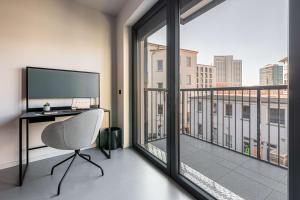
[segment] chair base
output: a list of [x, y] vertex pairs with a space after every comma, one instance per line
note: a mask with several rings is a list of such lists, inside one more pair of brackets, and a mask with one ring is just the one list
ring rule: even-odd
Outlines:
[[73, 163], [74, 159], [75, 161], [76, 156], [78, 156], [95, 166], [101, 170], [101, 176], [104, 176], [104, 172], [101, 166], [100, 166], [92, 161], [91, 160], [91, 156], [87, 154], [82, 154], [81, 155], [80, 150], [75, 150], [75, 153], [71, 156], [60, 162], [52, 167], [51, 171], [51, 175], [53, 175], [54, 169], [58, 166], [71, 159], [72, 159], [71, 162], [68, 167], [60, 181], [58, 187], [57, 192], [57, 196], [61, 194], [60, 193], [61, 185], [70, 168]]

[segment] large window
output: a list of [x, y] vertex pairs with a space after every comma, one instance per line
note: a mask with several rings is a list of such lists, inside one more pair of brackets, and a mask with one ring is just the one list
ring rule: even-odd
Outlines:
[[288, 83], [289, 58], [288, 53], [288, 0], [179, 0], [180, 6], [176, 10], [177, 0], [159, 1], [144, 18], [134, 27], [133, 38], [137, 40], [138, 46], [133, 45], [137, 52], [134, 62], [135, 81], [133, 85], [134, 99], [133, 104], [134, 108], [133, 131], [134, 146], [148, 158], [180, 184], [189, 189], [198, 199], [251, 200], [259, 200], [274, 199], [287, 200], [287, 181], [290, 157], [288, 153], [289, 148], [288, 129], [289, 103], [287, 86], [282, 84]]
[[[269, 195], [268, 190], [275, 191], [279, 184], [271, 185], [265, 182], [278, 178], [278, 174], [272, 172], [281, 166], [286, 169], [277, 171], [287, 176], [288, 146], [286, 121], [287, 93], [287, 88], [282, 86], [284, 75], [288, 73], [287, 28], [288, 4], [287, 0], [199, 0], [181, 0], [180, 15], [180, 43], [179, 52], [186, 57], [186, 64], [180, 66], [180, 76], [186, 77], [187, 85], [180, 85], [180, 95], [191, 98], [191, 102], [181, 98], [180, 113], [189, 113], [189, 117], [180, 117], [180, 127], [189, 127], [190, 133], [179, 135], [179, 160], [185, 168], [180, 171], [182, 175], [217, 199], [243, 199], [247, 200], [278, 199], [286, 200], [287, 180], [283, 178], [281, 195]], [[196, 76], [197, 83], [188, 81], [191, 74]], [[276, 149], [267, 144], [276, 144]], [[202, 103], [202, 107], [198, 101], [198, 98]], [[203, 130], [200, 136], [199, 129]], [[192, 62], [187, 60], [190, 56]], [[255, 158], [248, 161], [249, 157]]]
[[134, 119], [135, 129], [134, 146], [139, 149], [152, 158], [155, 159], [160, 166], [166, 169], [167, 167], [167, 144], [166, 140], [168, 135], [167, 130], [167, 70], [167, 47], [166, 43], [167, 33], [165, 24], [166, 22], [166, 12], [165, 8], [161, 7], [152, 14], [152, 17], [143, 22], [137, 24], [135, 28], [136, 45], [135, 46], [135, 57], [136, 63], [134, 71], [135, 89], [135, 120]]

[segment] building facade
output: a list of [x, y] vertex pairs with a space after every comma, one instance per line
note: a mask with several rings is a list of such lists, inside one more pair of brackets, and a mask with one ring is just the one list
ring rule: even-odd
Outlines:
[[[191, 98], [189, 128], [182, 130], [184, 133], [206, 141], [212, 142], [218, 145], [252, 156], [257, 157], [257, 101], [256, 97], [251, 97], [250, 102], [248, 97], [244, 96], [242, 101], [242, 96], [236, 96], [236, 102], [233, 95], [229, 97], [227, 93], [225, 96], [219, 95], [217, 102], [215, 95], [211, 111], [211, 104], [210, 96], [205, 96], [205, 93], [203, 99], [202, 96]], [[280, 98], [280, 105], [278, 108], [278, 98], [271, 97], [268, 104], [268, 97], [262, 97], [260, 107], [261, 111], [260, 116], [261, 121], [260, 126], [260, 159], [276, 163], [278, 162], [278, 152], [280, 156], [280, 165], [287, 166], [288, 162], [288, 140], [287, 136], [288, 110], [287, 98]], [[211, 126], [211, 112], [212, 112], [213, 122]], [[187, 130], [190, 132], [185, 132]]]
[[286, 57], [282, 59], [278, 62], [282, 63], [283, 67], [283, 83], [284, 85], [288, 85], [288, 75], [289, 77], [288, 73], [289, 75], [288, 70], [288, 57]]
[[211, 65], [198, 64], [197, 67], [197, 88], [209, 88], [216, 87], [216, 67]]
[[232, 55], [227, 55], [229, 56], [214, 56], [214, 65], [216, 68], [216, 87], [234, 87], [241, 86], [242, 84], [242, 60], [235, 60]]
[[[166, 91], [167, 85], [167, 63], [166, 46], [152, 43], [148, 43], [147, 50], [147, 56], [145, 56], [147, 66], [145, 66], [144, 83], [145, 83], [144, 88], [149, 88], [154, 89], [145, 93], [145, 107], [146, 111], [145, 114], [146, 124], [145, 130], [147, 131], [148, 139], [154, 139], [165, 136], [166, 130], [165, 124], [166, 118], [166, 109], [167, 101], [166, 103], [167, 95]], [[197, 88], [198, 80], [197, 74], [198, 69], [197, 62], [197, 56], [198, 52], [196, 51], [185, 49], [180, 49], [180, 89], [186, 89]], [[181, 104], [187, 106], [189, 98], [185, 98]], [[192, 97], [195, 94], [191, 94]]]
[[283, 83], [284, 75], [283, 70], [283, 66], [276, 64], [269, 64], [260, 69], [260, 85], [282, 85]]
[[[147, 50], [148, 48], [147, 55], [147, 71], [146, 69], [147, 77], [147, 84], [146, 88], [166, 88], [167, 78], [166, 79], [167, 73], [167, 63], [166, 46], [152, 43], [148, 43]], [[184, 89], [191, 88], [197, 88], [197, 56], [198, 52], [196, 51], [185, 49], [180, 49], [180, 88]]]

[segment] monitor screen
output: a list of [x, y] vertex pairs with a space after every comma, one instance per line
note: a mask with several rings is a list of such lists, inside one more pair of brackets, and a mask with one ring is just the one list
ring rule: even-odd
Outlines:
[[64, 70], [53, 69], [39, 68], [31, 67], [27, 67], [27, 85], [28, 99], [39, 99], [62, 98], [94, 98], [99, 97], [100, 87], [99, 89], [100, 74], [98, 73], [84, 72]]

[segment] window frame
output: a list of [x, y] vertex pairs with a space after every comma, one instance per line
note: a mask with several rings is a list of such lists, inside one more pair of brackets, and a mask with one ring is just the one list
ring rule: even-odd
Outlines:
[[156, 65], [157, 63], [157, 72], [163, 72], [164, 70], [164, 64], [163, 59], [158, 59]]
[[[300, 62], [300, 37], [299, 39], [300, 31], [300, 1], [294, 0], [289, 0], [289, 68], [291, 73], [289, 73], [289, 92], [290, 96], [288, 105], [289, 109], [288, 115], [289, 121], [285, 122], [289, 125], [289, 165], [288, 186], [289, 200], [295, 200], [300, 199], [300, 191], [298, 187], [300, 183], [300, 158], [296, 156], [298, 149], [299, 151], [300, 134], [297, 134], [300, 127], [300, 123], [296, 120], [300, 118], [300, 105], [296, 102], [300, 102], [300, 90], [298, 89], [298, 80], [300, 80], [300, 69], [298, 66]], [[167, 64], [175, 64], [176, 69], [179, 65], [177, 56], [179, 55], [179, 24], [180, 0], [159, 0], [151, 10], [146, 13], [132, 28], [132, 42], [133, 52], [136, 50], [136, 46], [135, 46], [138, 24], [146, 23], [157, 10], [162, 5], [166, 6], [167, 12], [167, 28], [168, 40], [171, 45], [167, 50], [169, 54]], [[133, 133], [132, 137], [134, 149], [143, 155], [164, 172], [175, 180], [180, 185], [198, 199], [215, 199], [203, 190], [197, 187], [177, 173], [179, 163], [177, 162], [178, 156], [178, 138], [176, 134], [167, 140], [167, 142], [170, 146], [167, 151], [173, 154], [168, 156], [168, 161], [171, 161], [171, 168], [169, 165], [167, 169], [156, 163], [159, 162], [154, 158], [150, 156], [145, 152], [135, 146], [134, 141], [136, 140], [135, 117], [136, 110], [135, 106], [137, 102], [135, 98], [133, 98], [131, 106], [133, 111], [132, 121]], [[180, 104], [176, 99], [178, 86], [175, 84], [169, 95], [176, 101], [171, 103], [172, 107], [168, 114], [171, 119], [168, 119], [168, 128], [170, 128], [170, 122], [175, 122], [179, 119], [174, 115], [176, 112], [176, 106]], [[135, 77], [135, 67], [137, 66], [135, 53], [133, 53], [132, 58], [133, 65], [132, 70], [133, 79], [131, 84], [132, 92], [134, 95], [137, 88]], [[217, 4], [225, 0], [215, 0], [213, 5], [205, 9], [205, 11], [200, 11], [186, 19], [182, 20], [184, 24], [202, 14]], [[178, 83], [178, 72], [176, 71], [168, 74], [169, 83]], [[179, 128], [176, 125], [172, 130], [173, 131]], [[189, 0], [181, 0], [185, 2]]]

